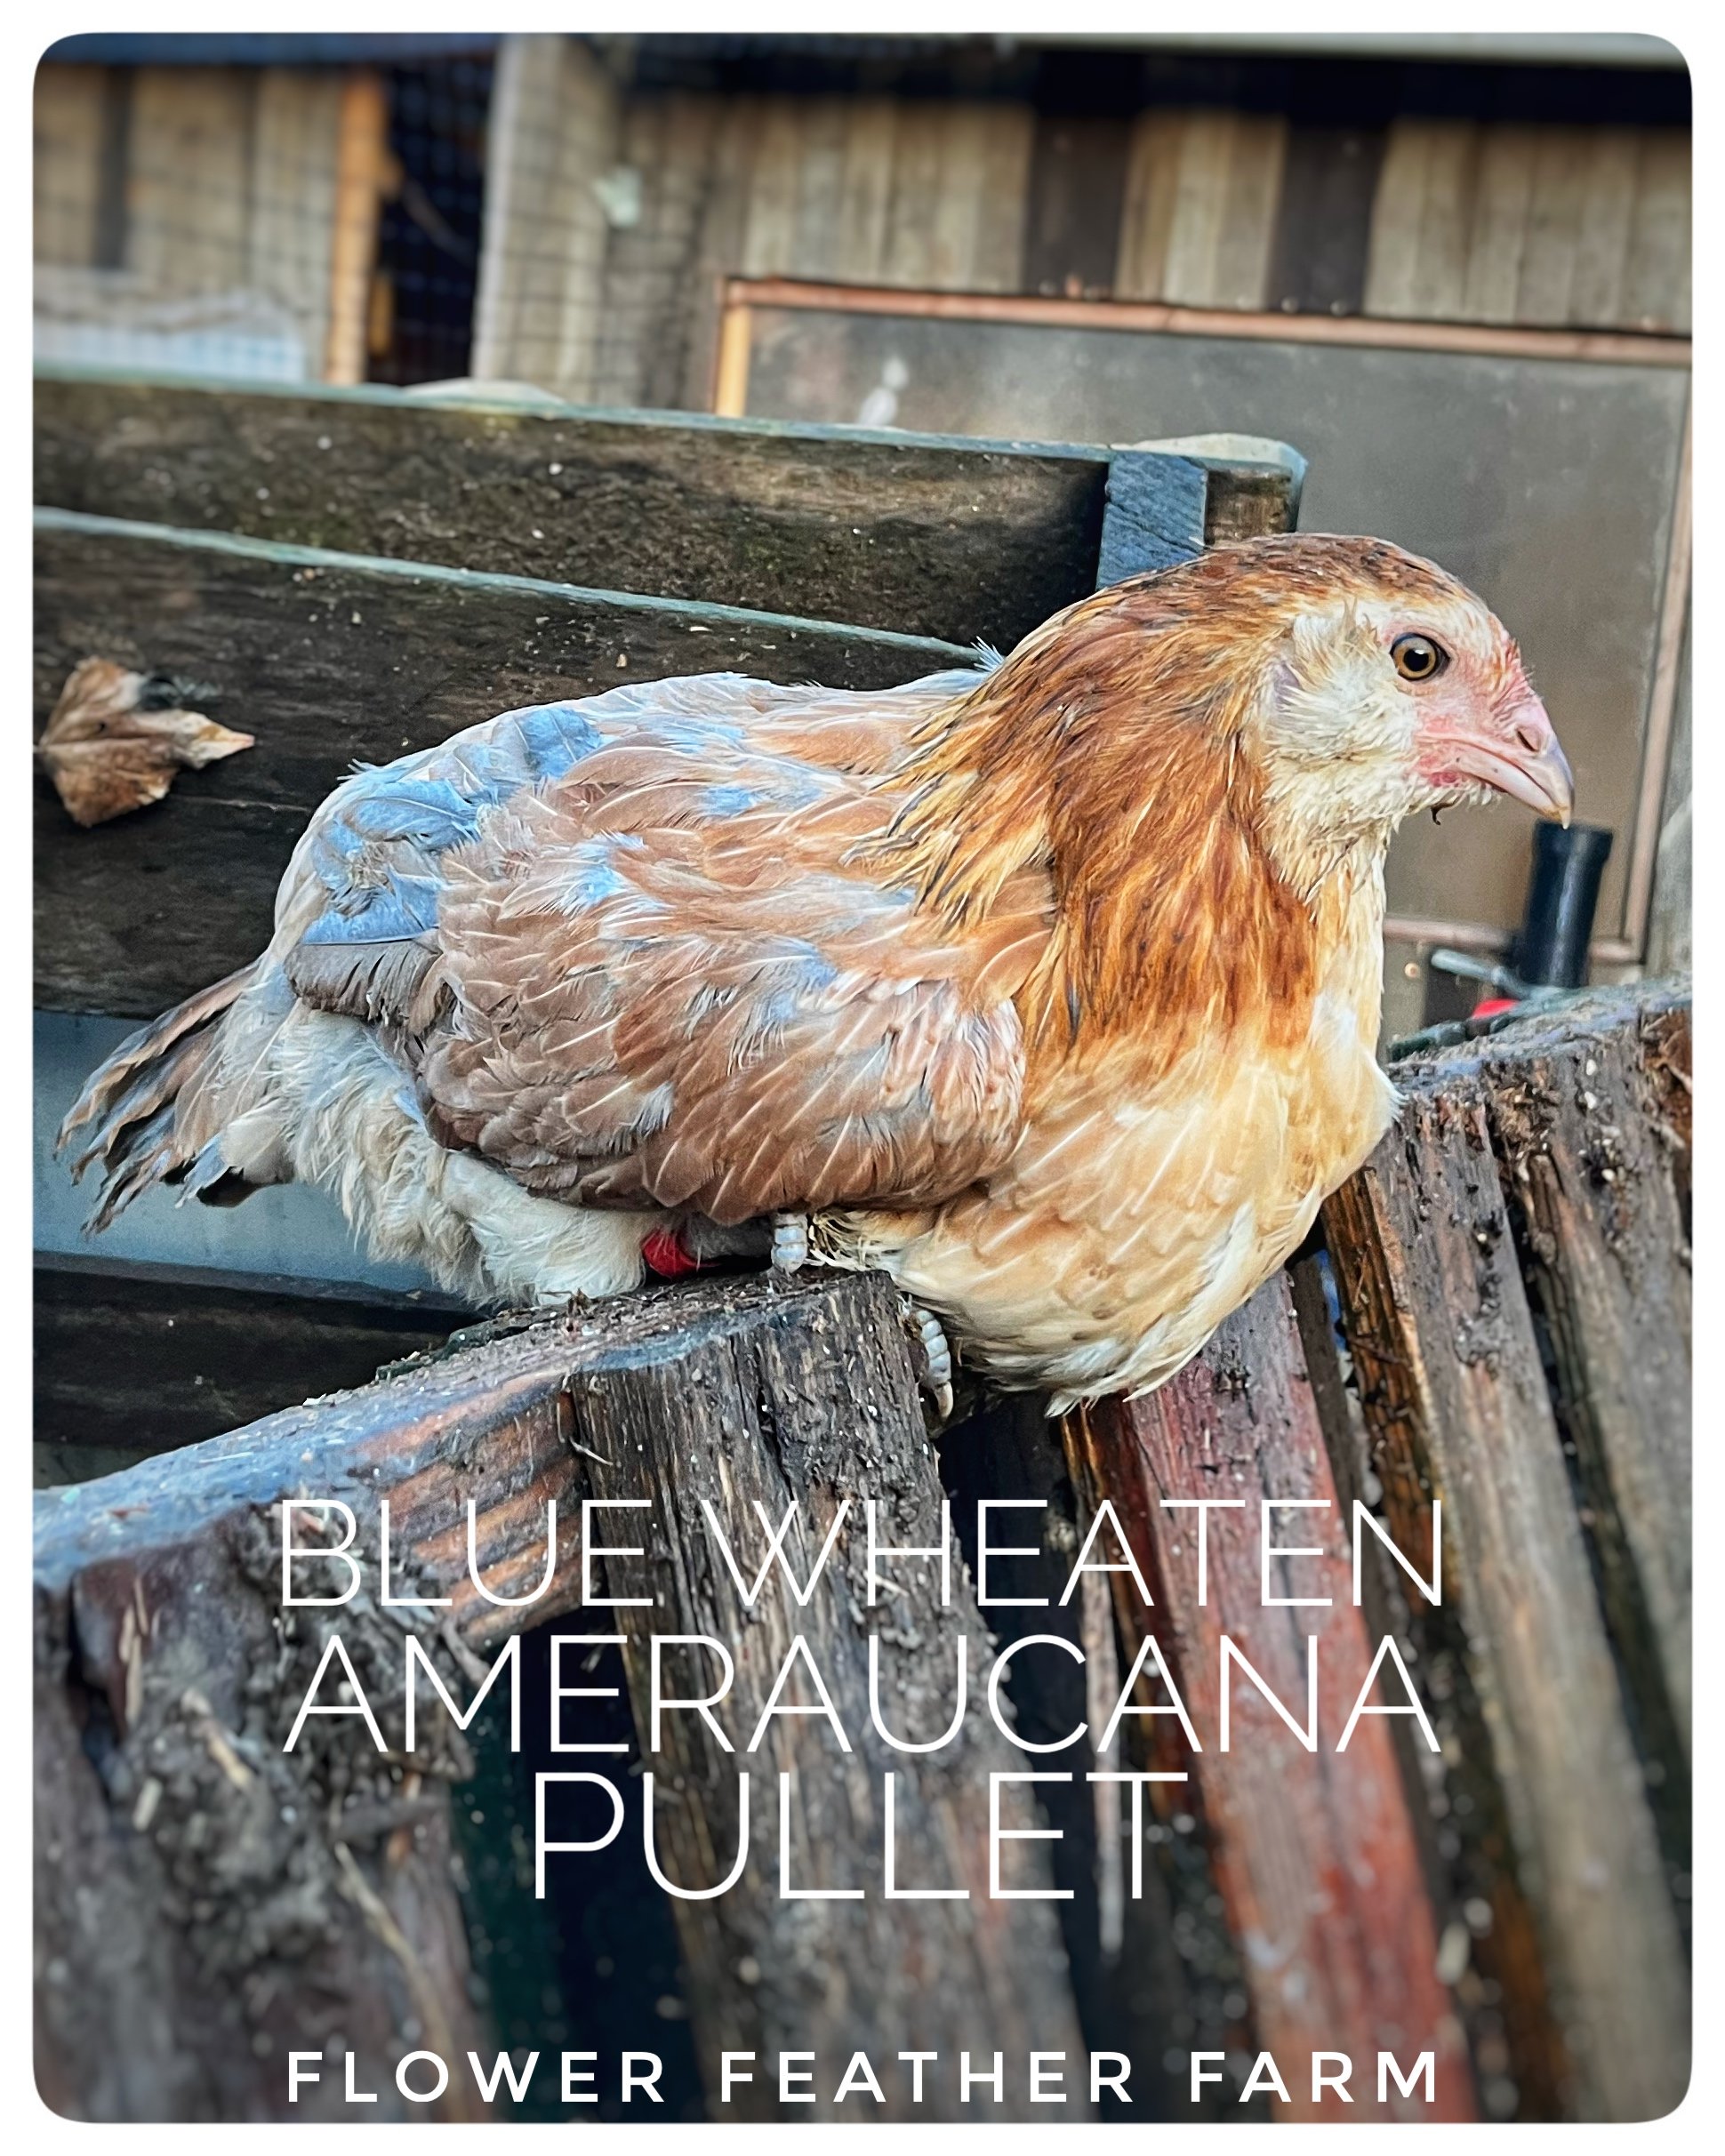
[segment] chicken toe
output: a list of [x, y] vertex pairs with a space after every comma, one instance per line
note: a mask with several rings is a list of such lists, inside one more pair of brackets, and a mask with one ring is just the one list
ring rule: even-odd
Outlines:
[[914, 1359], [918, 1366], [919, 1384], [931, 1396], [943, 1423], [951, 1417], [954, 1404], [952, 1353], [944, 1330], [937, 1316], [908, 1297], [900, 1297], [901, 1319], [915, 1342]]
[[774, 1270], [794, 1273], [805, 1268], [809, 1261], [808, 1218], [805, 1213], [786, 1212], [774, 1214], [772, 1227], [771, 1263]]

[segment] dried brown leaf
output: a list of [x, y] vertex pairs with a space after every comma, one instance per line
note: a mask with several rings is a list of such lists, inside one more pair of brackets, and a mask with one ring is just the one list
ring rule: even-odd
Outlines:
[[254, 737], [225, 728], [202, 713], [166, 701], [173, 686], [100, 658], [83, 661], [68, 678], [36, 747], [36, 755], [68, 812], [81, 825], [89, 828], [159, 800], [166, 794], [179, 769], [200, 767], [254, 746]]

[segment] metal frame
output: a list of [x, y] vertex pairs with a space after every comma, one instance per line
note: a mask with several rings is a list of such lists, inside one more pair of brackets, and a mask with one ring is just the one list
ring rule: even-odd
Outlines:
[[[1296, 342], [1690, 369], [1691, 341], [1668, 336], [1193, 309], [1157, 303], [964, 293], [823, 284], [785, 279], [732, 277], [721, 280], [711, 407], [719, 417], [745, 417], [755, 314], [766, 309], [837, 312]], [[1639, 965], [1646, 949], [1660, 825], [1689, 605], [1692, 511], [1692, 414], [1688, 418], [1668, 534], [1665, 573], [1642, 738], [1641, 780], [1630, 829], [1622, 934], [1594, 939], [1591, 956], [1601, 965]], [[1391, 915], [1385, 936], [1414, 943], [1443, 942], [1474, 950], [1501, 950], [1504, 933], [1485, 924]]]

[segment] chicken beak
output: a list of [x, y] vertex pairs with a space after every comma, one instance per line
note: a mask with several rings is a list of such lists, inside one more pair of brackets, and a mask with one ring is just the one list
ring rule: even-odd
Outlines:
[[1538, 752], [1524, 761], [1519, 759], [1510, 766], [1511, 776], [1501, 782], [1502, 789], [1534, 809], [1537, 814], [1569, 828], [1574, 810], [1574, 783], [1572, 772], [1561, 747], [1553, 736]]
[[1572, 772], [1543, 706], [1536, 700], [1517, 709], [1504, 731], [1485, 738], [1474, 733], [1452, 744], [1455, 759], [1466, 774], [1524, 804], [1540, 816], [1569, 827], [1574, 809], [1574, 782]]

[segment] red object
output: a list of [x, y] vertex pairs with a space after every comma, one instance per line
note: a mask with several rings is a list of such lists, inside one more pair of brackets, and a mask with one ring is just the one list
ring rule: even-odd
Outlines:
[[1496, 997], [1487, 998], [1477, 1004], [1472, 1014], [1475, 1018], [1492, 1016], [1517, 1007], [1516, 998]]
[[662, 1278], [674, 1279], [688, 1277], [701, 1270], [701, 1261], [686, 1246], [678, 1229], [661, 1229], [651, 1235], [642, 1246], [642, 1255], [649, 1269]]

